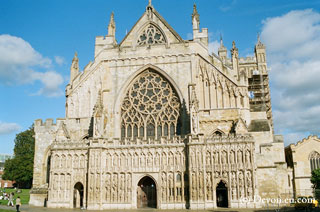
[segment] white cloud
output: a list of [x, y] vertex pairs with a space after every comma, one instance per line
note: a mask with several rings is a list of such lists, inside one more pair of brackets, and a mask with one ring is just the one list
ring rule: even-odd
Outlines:
[[209, 42], [208, 46], [210, 55], [212, 53], [218, 54], [218, 49], [220, 46], [220, 42], [216, 40], [215, 40], [211, 42]]
[[63, 57], [59, 56], [55, 56], [54, 58], [56, 63], [59, 65], [61, 65], [65, 64], [65, 59]]
[[50, 97], [60, 96], [64, 94], [63, 93], [59, 86], [64, 82], [63, 77], [55, 72], [51, 71], [49, 71], [44, 73], [36, 72], [33, 74], [33, 78], [42, 82], [44, 86], [44, 87], [39, 90], [36, 94], [37, 95], [44, 95]]
[[[0, 83], [3, 84], [15, 85], [16, 84], [31, 84], [37, 81], [41, 81], [42, 87], [38, 92], [38, 94], [49, 96], [56, 96], [62, 93], [60, 86], [62, 85], [63, 81], [61, 76], [56, 72], [47, 70], [51, 67], [51, 59], [43, 57], [40, 53], [33, 49], [31, 45], [27, 42], [21, 38], [5, 34], [2, 35], [0, 35]], [[45, 71], [43, 72], [35, 71], [36, 66]], [[48, 80], [46, 76], [53, 76], [54, 79]]]
[[13, 132], [15, 132], [21, 129], [21, 128], [18, 124], [14, 123], [9, 123], [1, 122], [0, 120], [0, 135], [9, 134]]
[[267, 48], [269, 64], [271, 68], [270, 75], [271, 88], [275, 129], [277, 133], [285, 132], [286, 144], [293, 142], [292, 139], [301, 140], [301, 136], [311, 134], [320, 134], [320, 121], [319, 117], [320, 111], [320, 86], [318, 86], [320, 79], [320, 53], [318, 50], [320, 47], [320, 13], [309, 9], [305, 10], [298, 10], [292, 11], [282, 16], [267, 19], [263, 21], [263, 25], [261, 37]]

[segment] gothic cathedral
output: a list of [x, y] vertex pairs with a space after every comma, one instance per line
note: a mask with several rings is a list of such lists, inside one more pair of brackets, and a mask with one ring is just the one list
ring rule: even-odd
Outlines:
[[192, 16], [193, 40], [183, 40], [179, 35], [157, 11], [150, 2], [144, 13], [119, 44], [115, 39], [116, 25], [112, 13], [107, 36], [96, 36], [94, 59], [80, 72], [76, 53], [71, 64], [70, 82], [66, 87], [66, 116], [53, 123], [53, 119], [36, 120], [34, 124], [36, 144], [35, 150], [33, 187], [31, 191], [30, 205], [45, 206], [53, 208], [84, 208], [96, 210], [111, 209], [131, 209], [147, 207], [162, 209], [202, 209], [222, 207], [261, 207], [253, 201], [255, 196], [266, 197], [277, 197], [286, 193], [288, 189], [288, 170], [285, 162], [283, 138], [273, 134], [273, 125], [265, 47], [258, 38], [253, 57], [240, 58], [234, 41], [229, 58], [222, 40], [217, 55], [208, 51], [208, 28], [199, 29], [200, 17], [194, 4]]

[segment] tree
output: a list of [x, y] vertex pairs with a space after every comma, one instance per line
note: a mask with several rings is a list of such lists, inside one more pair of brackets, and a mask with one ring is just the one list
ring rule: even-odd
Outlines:
[[316, 169], [312, 171], [311, 182], [314, 186], [315, 190], [315, 197], [318, 199], [320, 199], [320, 169]]
[[14, 158], [6, 160], [4, 167], [4, 173], [2, 178], [6, 180], [11, 180], [16, 182], [19, 188], [30, 188], [32, 184], [33, 171], [34, 149], [35, 142], [34, 135], [34, 130], [33, 126], [27, 130], [20, 133], [16, 135], [15, 141], [14, 152]]

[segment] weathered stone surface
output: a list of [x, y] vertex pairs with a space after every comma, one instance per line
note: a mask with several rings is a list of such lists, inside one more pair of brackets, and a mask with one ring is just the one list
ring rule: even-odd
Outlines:
[[[288, 180], [283, 149], [283, 142], [278, 139], [274, 142], [272, 118], [271, 110], [255, 112], [250, 110], [250, 103], [263, 104], [257, 99], [249, 99], [248, 91], [254, 87], [248, 82], [265, 84], [265, 92], [269, 93], [268, 75], [265, 57], [265, 48], [259, 40], [255, 48], [255, 56], [251, 58], [239, 58], [235, 42], [231, 51], [232, 58], [227, 58], [222, 41], [218, 55], [208, 53], [208, 30], [199, 28], [199, 15], [195, 6], [192, 17], [193, 29], [193, 40], [183, 40], [157, 12], [150, 4], [144, 14], [134, 26], [121, 43], [117, 44], [115, 38], [115, 23], [112, 15], [107, 36], [96, 37], [95, 58], [80, 73], [77, 54], [72, 61], [70, 82], [66, 88], [66, 117], [54, 123], [50, 118], [44, 123], [40, 120], [35, 121], [36, 140], [33, 187], [30, 204], [35, 205], [42, 205], [47, 198], [47, 207], [60, 208], [84, 207], [95, 210], [112, 209], [132, 209], [143, 205], [144, 187], [151, 186], [156, 195], [152, 205], [162, 209], [181, 209], [187, 206], [193, 209], [216, 208], [220, 203], [230, 207], [260, 207], [259, 203], [253, 203], [254, 195], [269, 196], [283, 194], [288, 188]], [[270, 98], [262, 101], [269, 109]], [[261, 74], [262, 78], [252, 78], [256, 73]], [[242, 198], [249, 199], [247, 204], [241, 203]], [[142, 179], [148, 179], [149, 184], [143, 184]], [[218, 192], [221, 187], [226, 193]], [[221, 198], [228, 199], [224, 204]]]

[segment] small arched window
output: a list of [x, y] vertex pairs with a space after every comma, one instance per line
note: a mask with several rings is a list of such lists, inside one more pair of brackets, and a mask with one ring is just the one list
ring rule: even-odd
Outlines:
[[314, 151], [309, 155], [309, 157], [311, 172], [316, 169], [319, 169], [320, 167], [320, 154], [318, 152]]

